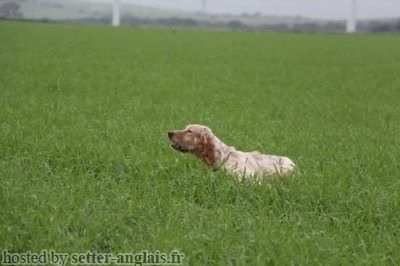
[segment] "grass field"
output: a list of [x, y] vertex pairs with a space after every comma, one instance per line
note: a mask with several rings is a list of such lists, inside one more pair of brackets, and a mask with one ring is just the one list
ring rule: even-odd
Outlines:
[[[176, 248], [185, 254], [185, 263], [192, 265], [265, 265], [295, 265], [400, 264], [400, 36], [334, 35], [309, 35], [251, 32], [119, 28], [0, 22], [0, 249], [18, 252], [54, 249], [59, 252], [83, 252], [89, 250], [104, 252], [170, 251]], [[266, 184], [238, 183], [222, 172], [213, 173], [196, 159], [172, 150], [166, 136], [167, 130], [181, 128], [190, 123], [205, 123], [225, 142], [241, 150], [258, 150], [265, 153], [287, 155], [299, 165], [300, 172], [292, 182], [277, 182], [271, 191]]]

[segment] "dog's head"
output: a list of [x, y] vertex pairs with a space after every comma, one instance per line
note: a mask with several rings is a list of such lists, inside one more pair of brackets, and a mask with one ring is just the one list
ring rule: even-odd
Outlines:
[[214, 169], [217, 169], [217, 159], [216, 138], [209, 127], [201, 125], [188, 125], [185, 129], [181, 130], [168, 131], [168, 136], [171, 142], [171, 147], [181, 152], [188, 152], [194, 155], [202, 160], [206, 164]]
[[210, 142], [210, 139], [212, 135], [212, 131], [208, 127], [201, 125], [188, 125], [185, 129], [181, 130], [168, 131], [168, 136], [171, 142], [171, 147], [178, 151], [183, 152], [189, 152], [194, 154], [201, 153], [206, 149], [206, 145]]

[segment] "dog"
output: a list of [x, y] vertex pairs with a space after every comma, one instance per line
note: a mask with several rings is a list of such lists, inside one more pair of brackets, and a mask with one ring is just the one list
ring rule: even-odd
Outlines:
[[200, 159], [215, 171], [222, 169], [231, 174], [235, 175], [239, 180], [246, 179], [254, 179], [259, 181], [263, 180], [266, 176], [275, 177], [273, 176], [286, 177], [294, 171], [295, 165], [293, 161], [286, 157], [274, 155], [265, 155], [256, 151], [250, 152], [241, 152], [232, 147], [225, 144], [217, 137], [213, 133], [209, 127], [202, 125], [192, 124], [181, 130], [168, 131], [168, 137], [171, 143], [171, 147], [176, 150], [183, 153], [190, 153]]

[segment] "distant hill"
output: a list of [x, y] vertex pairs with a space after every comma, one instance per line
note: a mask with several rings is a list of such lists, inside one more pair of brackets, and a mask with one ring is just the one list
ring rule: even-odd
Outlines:
[[[22, 17], [26, 19], [43, 19], [56, 20], [77, 19], [100, 18], [106, 16], [111, 16], [112, 7], [112, 3], [105, 3], [101, 2], [95, 3], [89, 1], [81, 0], [4, 0], [0, 3], [19, 3]], [[292, 24], [295, 23], [305, 23], [316, 22], [320, 20], [301, 17], [279, 16], [266, 16], [258, 13], [254, 14], [245, 14], [240, 15], [224, 14], [208, 14], [200, 12], [192, 12], [179, 10], [150, 7], [127, 3], [121, 4], [122, 16], [130, 16], [140, 18], [152, 19], [169, 18], [173, 17], [180, 18], [190, 18], [196, 20], [206, 20], [212, 22], [226, 22], [236, 20], [249, 25], [259, 25], [267, 23], [273, 24], [286, 23]]]

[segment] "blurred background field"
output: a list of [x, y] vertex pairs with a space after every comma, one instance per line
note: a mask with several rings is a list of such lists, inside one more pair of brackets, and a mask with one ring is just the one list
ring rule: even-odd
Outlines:
[[[63, 252], [82, 252], [89, 250], [104, 252], [130, 252], [144, 249], [170, 251], [175, 248], [186, 254], [185, 263], [194, 265], [233, 264], [399, 264], [400, 181], [399, 177], [400, 139], [400, 37], [390, 36], [305, 34], [168, 29], [114, 28], [107, 27], [8, 22], [0, 23], [0, 208], [0, 248], [12, 252], [39, 251], [45, 248]], [[239, 183], [223, 173], [213, 173], [194, 158], [171, 151], [166, 135], [167, 130], [184, 127], [189, 122], [209, 125], [221, 139], [241, 150], [258, 150], [265, 153], [288, 155], [298, 164], [301, 173], [292, 182], [276, 183], [271, 191], [265, 184]]]
[[346, 31], [346, 25], [352, 1], [356, 2], [354, 14], [357, 19], [357, 31], [367, 33], [400, 33], [400, 4], [394, 0], [377, 1], [373, 0], [330, 0], [323, 2], [316, 0], [304, 0], [288, 1], [270, 0], [266, 1], [250, 0], [245, 1], [237, 0], [172, 0], [168, 1], [158, 0], [1, 0], [0, 5], [0, 19], [21, 20], [37, 20], [45, 22], [110, 25], [113, 15], [113, 2], [117, 2], [120, 10], [120, 23], [124, 26], [146, 27], [193, 28], [228, 29], [236, 29], [252, 31], [323, 32], [337, 33]]

